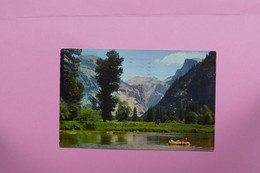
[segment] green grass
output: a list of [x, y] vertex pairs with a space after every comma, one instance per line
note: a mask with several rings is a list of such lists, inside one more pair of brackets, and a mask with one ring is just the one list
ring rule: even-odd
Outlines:
[[111, 131], [131, 131], [152, 132], [179, 132], [200, 133], [214, 133], [214, 125], [204, 125], [194, 124], [174, 123], [161, 123], [157, 125], [153, 122], [118, 122], [117, 121], [105, 122], [99, 121], [101, 122], [91, 122], [89, 121], [82, 124], [76, 121], [66, 121], [62, 123], [61, 124], [60, 129], [63, 130], [90, 130]]
[[60, 130], [83, 130], [83, 124], [82, 124], [77, 121], [61, 121], [60, 124]]

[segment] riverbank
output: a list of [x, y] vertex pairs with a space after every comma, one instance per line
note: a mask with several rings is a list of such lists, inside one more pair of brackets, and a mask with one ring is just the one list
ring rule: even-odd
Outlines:
[[214, 125], [204, 125], [194, 124], [174, 123], [161, 123], [158, 125], [153, 122], [131, 122], [133, 121], [121, 122], [114, 121], [108, 122], [95, 122], [87, 121], [83, 123], [81, 123], [77, 121], [64, 121], [60, 123], [60, 130], [87, 130], [108, 131], [129, 131], [150, 132], [175, 132], [196, 133], [214, 133], [215, 127]]

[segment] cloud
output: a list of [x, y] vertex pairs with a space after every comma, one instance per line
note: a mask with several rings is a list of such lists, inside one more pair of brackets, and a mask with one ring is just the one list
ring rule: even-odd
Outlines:
[[176, 64], [180, 64], [182, 65], [184, 63], [185, 59], [189, 59], [196, 58], [204, 59], [208, 53], [209, 52], [196, 52], [190, 51], [192, 52], [178, 52], [170, 54], [166, 56], [161, 59], [156, 59], [155, 58], [154, 63], [166, 64], [167, 65]]

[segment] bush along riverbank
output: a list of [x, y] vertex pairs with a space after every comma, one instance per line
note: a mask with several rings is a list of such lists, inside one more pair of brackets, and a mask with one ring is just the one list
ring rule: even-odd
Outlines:
[[122, 122], [115, 121], [105, 122], [101, 121], [97, 122], [89, 121], [85, 121], [80, 123], [79, 121], [61, 121], [60, 124], [60, 130], [86, 130], [107, 131], [128, 131], [149, 132], [176, 132], [197, 133], [214, 133], [215, 127], [214, 125], [210, 125], [190, 124], [186, 124], [181, 122], [179, 123], [163, 123], [157, 124], [154, 122], [134, 122], [130, 121]]

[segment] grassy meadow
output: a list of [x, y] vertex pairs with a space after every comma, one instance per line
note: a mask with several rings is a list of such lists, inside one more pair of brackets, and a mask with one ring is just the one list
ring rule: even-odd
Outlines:
[[214, 133], [214, 125], [210, 125], [190, 124], [186, 124], [181, 122], [179, 123], [160, 123], [158, 126], [156, 123], [152, 122], [139, 122], [127, 121], [123, 122], [113, 121], [108, 122], [98, 121], [100, 122], [86, 121], [82, 123], [81, 123], [77, 121], [62, 121], [60, 124], [60, 130], [88, 130], [109, 131], [128, 131], [149, 132], [176, 132], [197, 133]]

